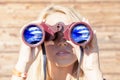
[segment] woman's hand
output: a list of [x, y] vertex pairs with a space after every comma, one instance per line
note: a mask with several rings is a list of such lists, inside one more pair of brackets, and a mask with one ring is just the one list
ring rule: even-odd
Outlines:
[[[18, 77], [22, 74], [24, 74], [24, 75], [28, 72], [29, 68], [34, 61], [37, 57], [37, 55], [38, 55], [41, 48], [41, 46], [40, 45], [36, 47], [31, 47], [25, 44], [23, 40], [22, 39], [21, 37], [21, 44], [19, 53], [19, 57], [16, 65], [15, 66], [15, 70], [13, 72], [12, 80], [21, 80], [25, 79], [21, 76], [22, 77]], [[24, 27], [23, 27], [20, 32], [20, 36], [22, 36], [22, 32]], [[21, 74], [18, 74], [19, 73]]]
[[[21, 38], [21, 44], [20, 48], [18, 61], [15, 67], [18, 71], [25, 72], [27, 72], [30, 66], [36, 58], [38, 54], [40, 49], [41, 49], [40, 46], [36, 47], [30, 47], [24, 43], [24, 42]], [[22, 35], [22, 33], [23, 27], [20, 32], [21, 37]]]
[[90, 44], [84, 48], [84, 53], [83, 62], [82, 66], [83, 64], [83, 69], [85, 77], [85, 80], [103, 80], [102, 74], [100, 70], [99, 55], [99, 51], [98, 47], [97, 40], [95, 32], [94, 31], [94, 35], [92, 40]]

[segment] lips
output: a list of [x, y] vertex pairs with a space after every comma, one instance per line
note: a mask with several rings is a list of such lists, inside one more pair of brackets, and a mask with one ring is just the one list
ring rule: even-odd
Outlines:
[[61, 52], [57, 52], [56, 55], [59, 56], [65, 56], [71, 54], [69, 52], [65, 51], [59, 51]]

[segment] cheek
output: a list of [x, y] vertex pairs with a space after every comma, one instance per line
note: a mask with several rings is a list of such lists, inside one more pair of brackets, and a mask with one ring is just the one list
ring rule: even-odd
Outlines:
[[80, 46], [76, 46], [73, 50], [73, 52], [74, 52], [76, 56], [78, 61], [80, 60], [81, 56], [81, 51]]
[[79, 54], [79, 50], [75, 48], [73, 48], [72, 51], [73, 51], [73, 55], [77, 56]]
[[54, 46], [47, 46], [46, 49], [46, 54], [47, 58], [51, 61], [54, 61], [56, 50]]

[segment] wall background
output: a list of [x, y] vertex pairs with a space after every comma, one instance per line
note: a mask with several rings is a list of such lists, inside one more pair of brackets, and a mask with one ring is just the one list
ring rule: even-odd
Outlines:
[[0, 0], [0, 80], [10, 80], [12, 68], [13, 68], [18, 58], [18, 53], [20, 45], [19, 35], [19, 31], [22, 26], [27, 23], [31, 21], [36, 19], [38, 17], [40, 10], [52, 3], [62, 5], [76, 8], [82, 15], [86, 17], [93, 26], [93, 27], [97, 32], [98, 42], [100, 50], [100, 58], [101, 68], [105, 78], [108, 80], [120, 80], [120, 0]]

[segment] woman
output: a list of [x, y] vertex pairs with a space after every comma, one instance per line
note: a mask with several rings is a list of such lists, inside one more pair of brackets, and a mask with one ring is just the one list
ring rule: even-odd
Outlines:
[[[21, 41], [22, 45], [21, 45], [19, 58], [17, 63], [13, 72], [12, 80], [45, 80], [46, 77], [46, 80], [103, 80], [99, 65], [99, 58], [97, 42], [95, 34], [95, 32], [93, 33], [93, 37], [91, 41], [88, 45], [81, 48], [77, 45], [69, 41], [64, 38], [62, 32], [58, 32], [60, 33], [57, 33], [57, 38], [53, 40], [44, 41], [45, 48], [46, 52], [47, 61], [46, 68], [46, 76], [45, 73], [45, 68], [43, 61], [43, 57], [41, 45], [37, 47], [30, 47], [26, 45], [23, 41]], [[36, 21], [40, 23], [43, 21], [45, 21], [45, 23], [51, 25], [55, 25], [56, 28], [60, 21], [61, 22], [65, 24], [61, 24], [62, 27], [66, 29], [66, 26], [64, 25], [68, 25], [74, 22], [78, 22], [82, 21], [87, 23], [89, 24], [87, 20], [86, 20], [78, 14], [78, 13], [71, 9], [60, 6], [50, 6], [48, 7], [42, 11], [41, 11], [39, 19]], [[84, 52], [84, 56], [83, 57], [82, 52]], [[22, 28], [21, 32], [23, 30]]]

